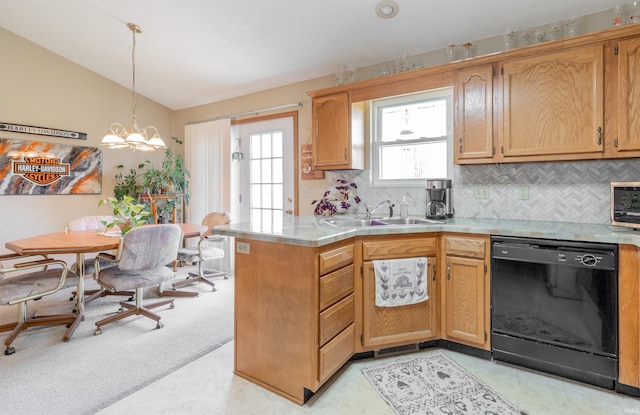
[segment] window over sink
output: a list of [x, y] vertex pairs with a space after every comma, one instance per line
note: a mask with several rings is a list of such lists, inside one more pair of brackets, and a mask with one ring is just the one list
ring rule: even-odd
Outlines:
[[450, 178], [453, 164], [452, 149], [453, 126], [452, 119], [452, 88], [443, 88], [376, 100], [371, 103], [371, 124], [372, 137], [371, 156], [372, 186], [393, 186], [424, 187], [424, 178]]

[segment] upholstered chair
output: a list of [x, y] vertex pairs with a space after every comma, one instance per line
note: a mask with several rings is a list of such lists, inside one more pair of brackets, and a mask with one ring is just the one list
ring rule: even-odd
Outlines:
[[3, 354], [8, 355], [15, 353], [15, 348], [11, 346], [13, 342], [22, 331], [30, 327], [45, 325], [66, 324], [68, 328], [77, 316], [73, 313], [52, 315], [36, 315], [36, 311], [27, 311], [27, 302], [37, 300], [55, 293], [62, 289], [77, 285], [78, 281], [77, 276], [68, 270], [67, 264], [61, 260], [50, 259], [45, 256], [24, 256], [16, 254], [0, 255], [0, 305], [12, 306], [18, 304], [18, 318], [17, 322], [0, 326], [0, 332], [11, 330], [4, 342], [6, 348]]
[[[92, 216], [84, 216], [72, 219], [67, 225], [67, 231], [90, 231], [99, 232], [105, 229], [104, 223], [109, 223], [114, 221], [114, 216], [110, 215], [94, 215]], [[85, 290], [84, 302], [86, 304], [98, 298], [110, 295], [126, 296], [129, 297], [129, 301], [133, 301], [134, 291], [124, 291], [110, 292], [103, 289], [96, 290]], [[95, 275], [94, 258], [87, 258], [84, 262], [84, 275], [87, 276]], [[103, 260], [99, 263], [103, 269], [115, 265], [113, 262]], [[72, 272], [77, 272], [77, 264], [74, 263], [71, 267]], [[74, 291], [70, 300], [73, 301], [76, 294]]]
[[[134, 315], [142, 315], [156, 321], [156, 328], [164, 327], [159, 315], [150, 310], [168, 304], [172, 309], [174, 299], [169, 299], [150, 304], [142, 305], [144, 288], [160, 285], [174, 277], [174, 272], [166, 266], [177, 258], [177, 254], [182, 238], [182, 233], [180, 227], [174, 224], [164, 224], [162, 225], [146, 225], [132, 229], [123, 236], [116, 255], [101, 253], [95, 258], [96, 280], [101, 287], [108, 291], [114, 292], [128, 290], [135, 290], [135, 304], [121, 302], [120, 312], [97, 322], [95, 334], [101, 334], [103, 326]], [[113, 261], [116, 265], [103, 270], [100, 264], [102, 260]]]
[[213, 212], [206, 215], [202, 222], [208, 229], [203, 234], [196, 247], [181, 248], [178, 252], [178, 260], [187, 263], [197, 263], [198, 269], [198, 273], [189, 273], [187, 279], [173, 283], [172, 286], [175, 289], [198, 282], [202, 282], [211, 286], [213, 291], [215, 291], [215, 283], [211, 280], [216, 277], [221, 277], [228, 278], [226, 272], [216, 270], [204, 269], [204, 262], [214, 260], [218, 260], [225, 257], [225, 251], [214, 244], [226, 240], [226, 237], [219, 235], [212, 235], [212, 229], [216, 226], [222, 225], [230, 223], [229, 215], [224, 212]]

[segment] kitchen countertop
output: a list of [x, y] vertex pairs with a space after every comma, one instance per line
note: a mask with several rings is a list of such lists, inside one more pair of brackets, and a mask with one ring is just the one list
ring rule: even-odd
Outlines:
[[[280, 226], [258, 222], [248, 222], [219, 226], [214, 229], [214, 233], [241, 238], [313, 247], [321, 246], [357, 236], [422, 233], [429, 232], [451, 232], [539, 238], [624, 244], [634, 245], [640, 248], [640, 232], [628, 228], [599, 224], [489, 219], [459, 218], [449, 218], [441, 224], [377, 226], [358, 227], [350, 229], [338, 228], [321, 221], [329, 217], [311, 216], [286, 216]], [[349, 218], [350, 217], [339, 215], [331, 219]]]

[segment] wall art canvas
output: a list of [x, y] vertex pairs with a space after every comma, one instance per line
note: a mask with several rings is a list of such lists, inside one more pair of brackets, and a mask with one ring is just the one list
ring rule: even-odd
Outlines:
[[34, 141], [8, 139], [0, 138], [0, 195], [52, 195], [75, 194], [102, 194], [102, 150], [98, 148]]

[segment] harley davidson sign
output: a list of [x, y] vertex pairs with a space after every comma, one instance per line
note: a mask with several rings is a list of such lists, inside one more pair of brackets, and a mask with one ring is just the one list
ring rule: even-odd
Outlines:
[[13, 161], [13, 174], [22, 175], [28, 180], [38, 185], [48, 185], [58, 180], [63, 176], [69, 176], [70, 166], [68, 163], [61, 163], [60, 158], [36, 157], [24, 157], [24, 161]]
[[0, 195], [51, 194], [100, 194], [102, 190], [102, 151], [98, 148], [67, 145], [34, 141], [4, 139], [0, 139]]

